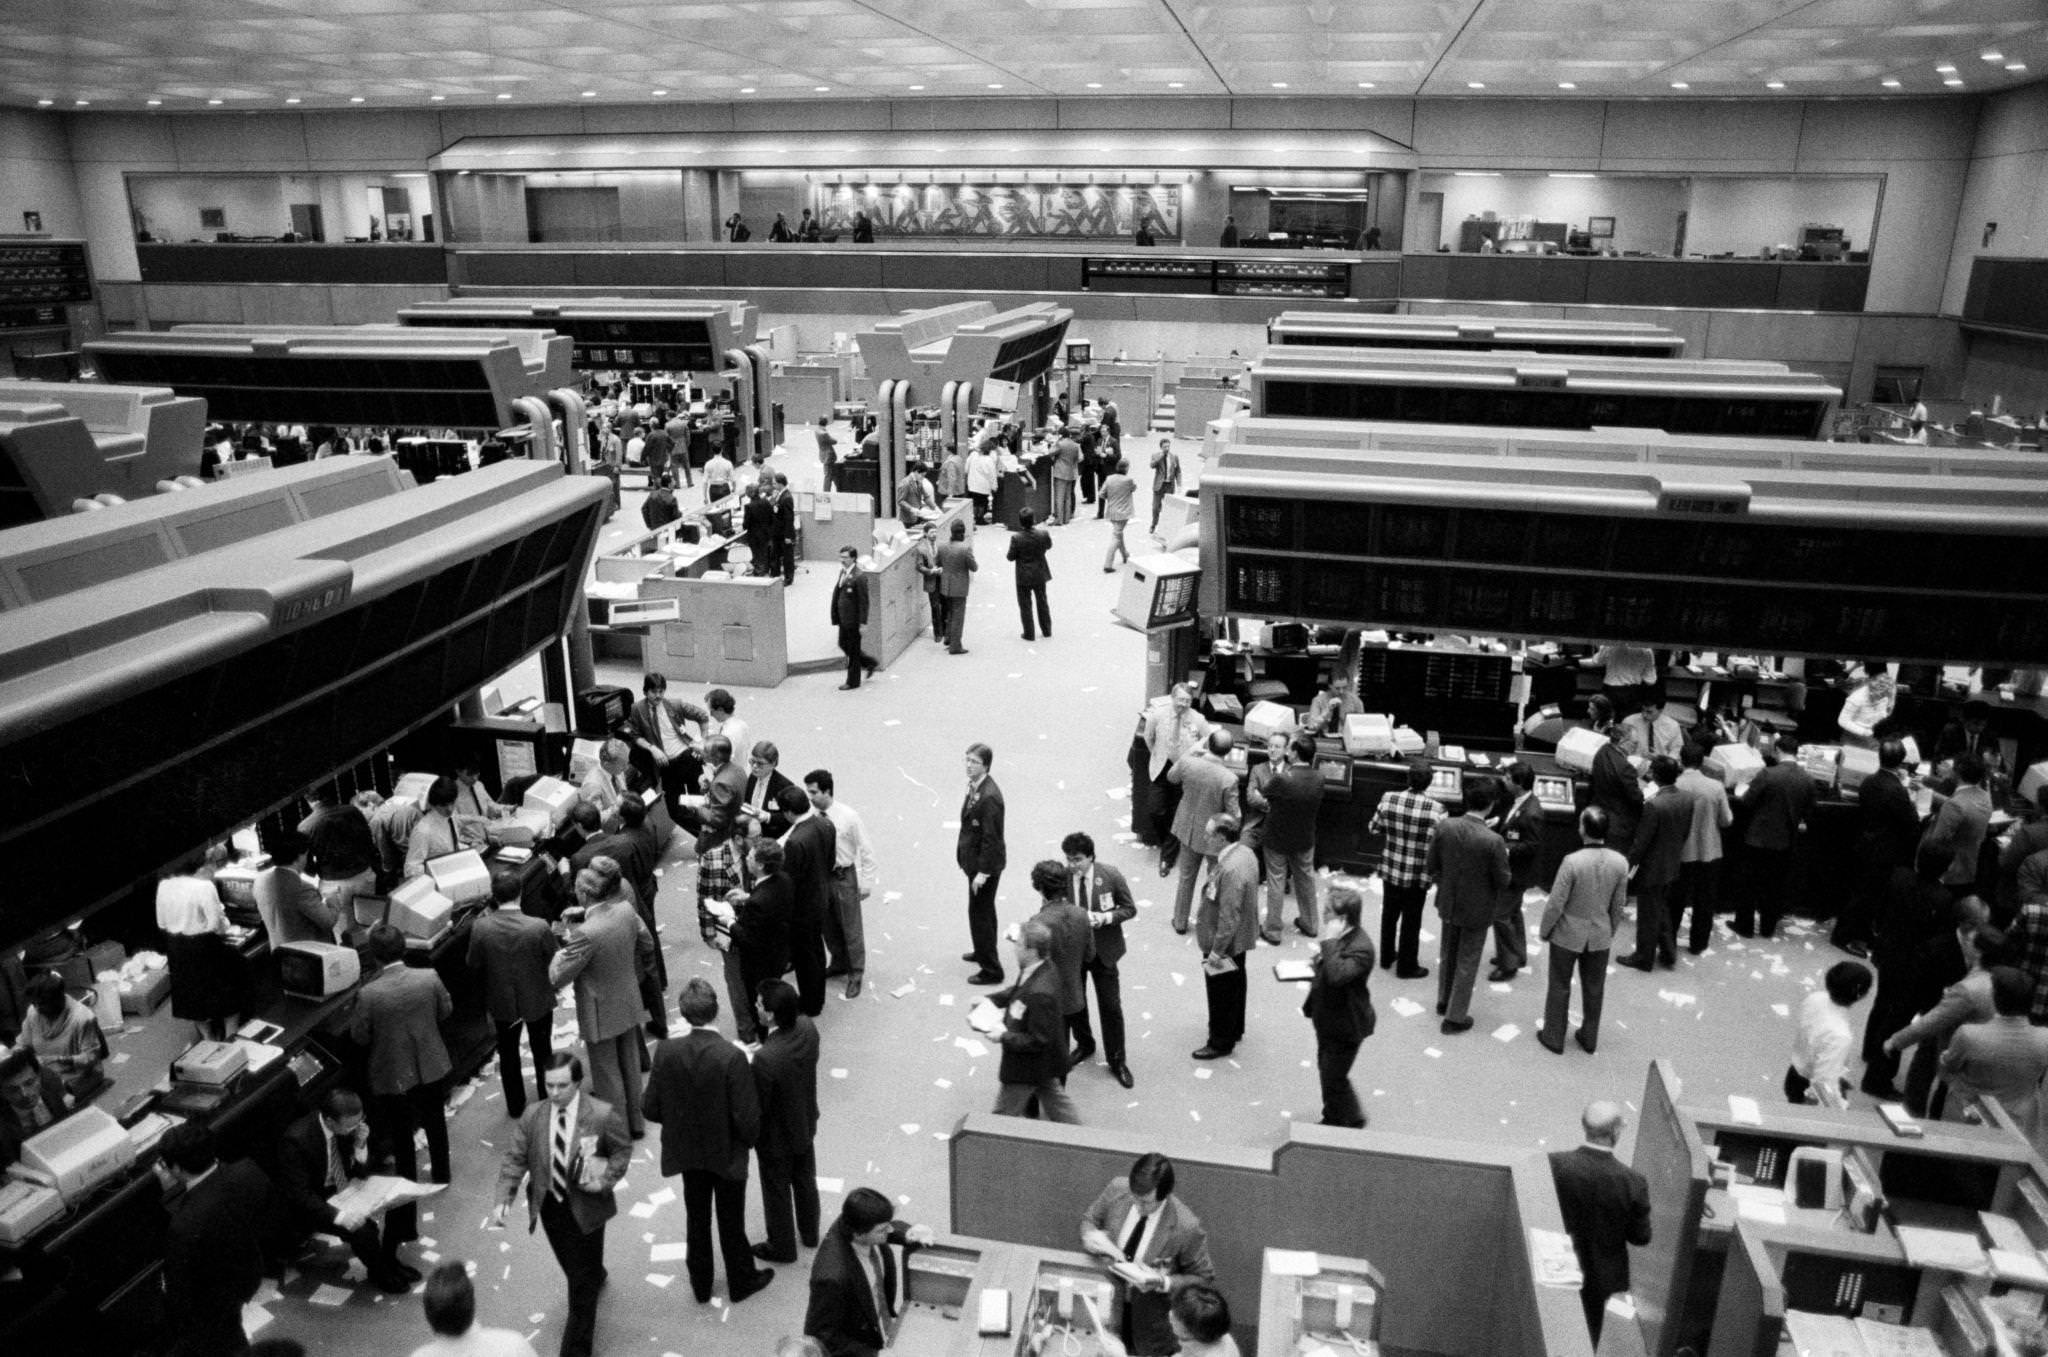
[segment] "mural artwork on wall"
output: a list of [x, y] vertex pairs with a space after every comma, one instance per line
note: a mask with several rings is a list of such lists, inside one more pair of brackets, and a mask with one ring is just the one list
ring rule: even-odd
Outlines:
[[1103, 238], [1132, 237], [1143, 220], [1160, 241], [1177, 241], [1180, 236], [1180, 187], [1174, 186], [975, 184], [834, 185], [819, 189], [817, 206], [824, 234], [851, 234], [856, 210], [866, 213], [878, 235], [931, 237], [966, 236]]

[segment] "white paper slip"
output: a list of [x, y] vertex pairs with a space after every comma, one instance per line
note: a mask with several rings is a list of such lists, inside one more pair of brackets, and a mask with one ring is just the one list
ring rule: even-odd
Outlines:
[[330, 1284], [320, 1284], [308, 1298], [312, 1304], [330, 1307], [337, 1307], [345, 1303], [352, 1293], [348, 1289]]
[[843, 1068], [834, 1068], [829, 1071], [830, 1077], [837, 1079], [844, 1079], [848, 1077], [849, 1071]]
[[629, 1209], [629, 1214], [634, 1217], [644, 1219], [651, 1218], [657, 1207], [645, 1202], [633, 1204]]
[[1782, 1225], [1787, 1222], [1786, 1207], [1782, 1201], [1773, 1202], [1750, 1198], [1738, 1200], [1738, 1214], [1743, 1218], [1761, 1223]]
[[955, 996], [951, 994], [941, 994], [938, 998], [938, 1004], [941, 1006], [954, 1006], [955, 1002]]
[[263, 1305], [252, 1301], [243, 1304], [241, 1320], [243, 1331], [252, 1342], [258, 1333], [272, 1321], [275, 1316]]
[[1493, 1038], [1504, 1043], [1512, 1041], [1521, 1034], [1521, 1030], [1517, 1024], [1507, 1023], [1494, 1030], [1492, 1034]]
[[905, 1123], [900, 1125], [900, 1129], [907, 1135], [914, 1135], [919, 1131], [920, 1127], [917, 1123]]
[[915, 982], [905, 982], [904, 984], [890, 991], [892, 997], [899, 999], [904, 998], [915, 991]]
[[671, 1203], [676, 1199], [676, 1193], [674, 1189], [665, 1187], [655, 1192], [650, 1193], [646, 1200], [649, 1205], [659, 1206]]
[[668, 1274], [651, 1273], [646, 1276], [648, 1283], [659, 1288], [666, 1288], [673, 1282], [673, 1276]]
[[1761, 1110], [1758, 1101], [1752, 1097], [1730, 1094], [1728, 1098], [1729, 1115], [1737, 1124], [1750, 1125], [1761, 1125]]
[[1313, 1277], [1321, 1272], [1318, 1254], [1313, 1251], [1267, 1249], [1266, 1254], [1268, 1271], [1274, 1276]]
[[844, 1191], [843, 1178], [819, 1176], [815, 1179], [819, 1192], [840, 1193]]
[[1424, 1011], [1421, 1004], [1411, 999], [1404, 997], [1397, 997], [1390, 1001], [1389, 1007], [1399, 1016], [1405, 1018], [1414, 1016]]
[[672, 1242], [655, 1245], [650, 1249], [650, 1263], [677, 1262], [685, 1261], [687, 1256], [687, 1242]]

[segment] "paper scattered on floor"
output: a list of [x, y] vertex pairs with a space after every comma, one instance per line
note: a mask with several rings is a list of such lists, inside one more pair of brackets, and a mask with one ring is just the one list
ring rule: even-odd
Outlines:
[[1681, 992], [1660, 989], [1657, 994], [1660, 1000], [1670, 1003], [1676, 1007], [1683, 1008], [1697, 1003], [1697, 996]]
[[1752, 1097], [1730, 1094], [1728, 1100], [1730, 1118], [1740, 1124], [1762, 1125], [1761, 1109], [1757, 1100]]
[[1488, 987], [1492, 992], [1505, 994], [1509, 994], [1513, 993], [1511, 985], [1506, 982], [1490, 982]]
[[1193, 1071], [1194, 1077], [1201, 1079], [1207, 1079], [1211, 1077], [1213, 1072], [1207, 1068], [1199, 1068]]
[[849, 1074], [848, 1070], [844, 1068], [834, 1068], [829, 1071], [830, 1077], [837, 1079], [846, 1079]]
[[253, 1342], [260, 1331], [273, 1321], [274, 1316], [264, 1305], [251, 1301], [243, 1305], [241, 1321], [244, 1334]]
[[1784, 1003], [1775, 1003], [1771, 1005], [1772, 1012], [1777, 1016], [1781, 1018], [1790, 1018], [1790, 1009], [1788, 1004]]
[[662, 1288], [668, 1287], [674, 1279], [671, 1274], [649, 1273], [646, 1278], [649, 1284]]
[[816, 1181], [819, 1192], [836, 1193], [844, 1192], [844, 1183], [842, 1178], [819, 1176]]
[[646, 1200], [650, 1205], [659, 1206], [671, 1203], [676, 1200], [676, 1191], [672, 1188], [665, 1187], [655, 1192], [650, 1193]]
[[642, 1219], [650, 1218], [654, 1215], [656, 1207], [650, 1203], [642, 1202], [633, 1204], [629, 1209], [629, 1214], [634, 1217]]
[[1173, 981], [1176, 986], [1184, 986], [1186, 982], [1186, 977], [1183, 973], [1177, 972], [1171, 972], [1170, 974]]
[[1390, 1001], [1389, 1007], [1399, 1016], [1405, 1018], [1414, 1016], [1423, 1012], [1423, 1006], [1414, 1000], [1404, 997], [1397, 997]]
[[678, 1262], [685, 1261], [687, 1256], [687, 1242], [672, 1242], [653, 1245], [649, 1259], [650, 1263]]
[[1434, 1047], [1428, 1047], [1424, 1049], [1425, 1056], [1435, 1059], [1440, 1059], [1442, 1055], [1442, 1051]]
[[914, 1135], [920, 1130], [920, 1126], [915, 1123], [905, 1123], [900, 1125], [900, 1129], [907, 1135]]
[[915, 982], [905, 982], [904, 984], [890, 991], [893, 998], [902, 999], [915, 991]]
[[955, 1002], [955, 996], [951, 994], [940, 994], [937, 1001], [940, 1006], [954, 1006]]
[[348, 1289], [330, 1284], [320, 1284], [307, 1299], [313, 1304], [330, 1307], [337, 1307], [345, 1303], [352, 1293]]
[[1492, 1035], [1495, 1039], [1504, 1043], [1513, 1041], [1521, 1034], [1521, 1030], [1517, 1024], [1507, 1023], [1494, 1030]]

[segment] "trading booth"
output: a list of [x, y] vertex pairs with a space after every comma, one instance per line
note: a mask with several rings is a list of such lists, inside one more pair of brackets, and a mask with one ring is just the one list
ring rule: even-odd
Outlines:
[[1274, 344], [1444, 351], [1518, 350], [1539, 353], [1613, 357], [1680, 358], [1686, 341], [1665, 328], [1644, 323], [1445, 315], [1359, 315], [1312, 311], [1283, 313], [1268, 324], [1268, 342]]
[[198, 474], [206, 419], [206, 404], [160, 387], [123, 387], [71, 382], [37, 382], [0, 380], [0, 528], [68, 514], [85, 501], [95, 505], [154, 492]]

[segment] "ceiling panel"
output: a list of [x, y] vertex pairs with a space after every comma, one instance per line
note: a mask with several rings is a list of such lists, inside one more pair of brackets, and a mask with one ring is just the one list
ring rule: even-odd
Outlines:
[[830, 99], [978, 95], [1285, 95], [1670, 97], [1798, 95], [1965, 94], [2012, 87], [2048, 71], [2048, 2], [2030, 0], [673, 0], [5, 0], [0, 3], [0, 103], [137, 108], [154, 98], [173, 110], [266, 107], [293, 96], [310, 105], [542, 104], [744, 99], [754, 97]]

